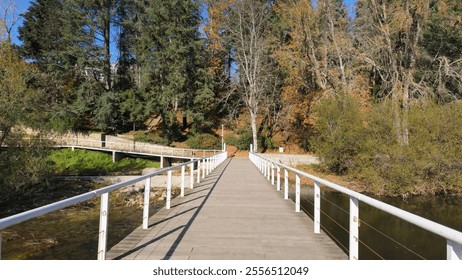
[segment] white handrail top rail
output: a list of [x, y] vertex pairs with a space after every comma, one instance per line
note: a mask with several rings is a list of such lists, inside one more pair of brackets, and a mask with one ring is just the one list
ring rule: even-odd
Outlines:
[[372, 206], [395, 216], [422, 228], [445, 238], [456, 242], [462, 245], [462, 232], [453, 229], [414, 214], [370, 197], [354, 191], [340, 185], [331, 182], [308, 173], [299, 170], [281, 163], [266, 158], [255, 153], [249, 153], [252, 155], [259, 157], [300, 175], [306, 177], [323, 185], [331, 188]]
[[27, 220], [38, 217], [57, 210], [82, 202], [95, 197], [121, 188], [138, 182], [154, 176], [162, 174], [172, 170], [180, 168], [182, 166], [186, 166], [204, 159], [210, 158], [216, 156], [214, 155], [212, 156], [206, 157], [199, 159], [197, 159], [180, 164], [170, 167], [164, 168], [148, 174], [140, 176], [136, 178], [126, 181], [118, 183], [92, 191], [76, 196], [53, 203], [10, 216], [2, 219], [0, 219], [0, 231], [13, 225], [18, 224]]

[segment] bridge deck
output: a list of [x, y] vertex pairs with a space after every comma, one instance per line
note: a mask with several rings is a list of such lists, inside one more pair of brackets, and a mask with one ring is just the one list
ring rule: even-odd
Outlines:
[[149, 230], [137, 229], [107, 253], [107, 259], [202, 259], [220, 260], [243, 259], [259, 260], [268, 259], [344, 259], [348, 257], [323, 233], [313, 234], [313, 221], [304, 213], [294, 213], [294, 202], [283, 199], [282, 194], [269, 184], [248, 159], [228, 159], [183, 198], [178, 197], [172, 201], [172, 209], [168, 210], [164, 209], [158, 212], [149, 219]]

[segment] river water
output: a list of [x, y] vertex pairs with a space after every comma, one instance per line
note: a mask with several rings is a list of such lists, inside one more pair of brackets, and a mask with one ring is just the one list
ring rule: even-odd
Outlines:
[[[13, 260], [17, 259], [42, 260], [97, 260], [99, 222], [99, 197], [89, 201], [36, 218], [8, 228], [3, 231], [2, 254], [2, 259]], [[108, 249], [118, 243], [142, 223], [142, 208], [135, 204], [130, 205], [114, 196], [110, 201], [108, 220], [108, 236], [107, 245]], [[161, 201], [155, 201], [150, 208], [150, 214], [153, 214], [166, 204]]]
[[[360, 243], [359, 248], [359, 258], [369, 260], [385, 259], [392, 260], [418, 260], [422, 259], [437, 260], [446, 259], [446, 243], [445, 239], [368, 205], [360, 201], [359, 212], [360, 223], [359, 234]], [[404, 200], [400, 198], [377, 198], [381, 201], [462, 232], [462, 198], [426, 197], [415, 197]], [[349, 198], [345, 195], [335, 191], [321, 190], [321, 222], [322, 228], [347, 254], [349, 238], [348, 232], [349, 228]], [[302, 187], [301, 198], [302, 209], [311, 217], [313, 216], [313, 189], [308, 187]], [[293, 198], [293, 191], [290, 196]]]

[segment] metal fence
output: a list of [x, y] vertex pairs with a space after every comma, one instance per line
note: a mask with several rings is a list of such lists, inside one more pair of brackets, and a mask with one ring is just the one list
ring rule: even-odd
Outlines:
[[[399, 218], [415, 225], [423, 229], [436, 234], [446, 239], [447, 249], [447, 260], [462, 260], [462, 233], [450, 228], [390, 205], [339, 185], [320, 178], [272, 160], [266, 158], [258, 154], [250, 152], [249, 157], [253, 163], [274, 186], [276, 184], [278, 190], [281, 190], [281, 179], [283, 179], [284, 193], [284, 198], [288, 200], [289, 178], [289, 171], [295, 173], [295, 211], [300, 213], [301, 209], [300, 198], [301, 177], [308, 178], [314, 182], [314, 213], [313, 217], [314, 221], [314, 233], [321, 233], [321, 196], [320, 187], [324, 186], [349, 196], [349, 260], [355, 260], [359, 259], [359, 227], [360, 223], [359, 214], [359, 200], [369, 205]], [[283, 172], [283, 177], [280, 173]]]
[[[109, 202], [109, 194], [113, 191], [132, 185], [138, 182], [145, 181], [142, 226], [144, 230], [148, 228], [149, 203], [151, 184], [151, 178], [155, 176], [167, 173], [167, 187], [166, 208], [170, 210], [171, 202], [172, 180], [172, 171], [181, 169], [181, 196], [183, 196], [187, 180], [186, 177], [186, 167], [189, 167], [189, 187], [193, 188], [195, 179], [197, 183], [201, 183], [201, 177], [204, 178], [218, 166], [227, 159], [227, 152], [221, 152], [214, 155], [190, 161], [170, 167], [162, 169], [152, 173], [138, 177], [134, 179], [108, 186], [54, 203], [8, 217], [0, 220], [0, 260], [1, 256], [2, 230], [12, 226], [46, 214], [55, 211], [65, 208], [96, 197], [101, 197], [98, 249], [98, 260], [104, 260], [106, 255], [107, 239], [108, 227], [107, 229]], [[196, 172], [193, 171], [196, 165]]]

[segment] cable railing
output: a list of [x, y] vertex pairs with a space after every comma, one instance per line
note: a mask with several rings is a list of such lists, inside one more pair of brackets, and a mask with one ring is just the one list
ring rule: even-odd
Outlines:
[[[359, 259], [359, 244], [369, 248], [369, 245], [363, 243], [359, 236], [359, 226], [362, 221], [359, 217], [359, 201], [392, 215], [442, 237], [446, 239], [446, 258], [449, 260], [462, 260], [462, 233], [453, 229], [416, 215], [385, 203], [326, 180], [312, 175], [294, 168], [264, 157], [250, 151], [249, 158], [253, 163], [274, 186], [276, 184], [277, 190], [281, 189], [282, 180], [284, 180], [284, 198], [288, 200], [289, 184], [289, 171], [295, 173], [295, 212], [301, 212], [301, 176], [314, 181], [313, 206], [314, 233], [321, 233], [321, 213], [327, 214], [321, 211], [321, 185], [344, 194], [349, 198], [349, 210], [347, 211], [349, 216], [348, 239], [348, 252], [350, 261]], [[371, 252], [377, 253], [371, 248]], [[282, 170], [284, 175], [281, 176]]]
[[29, 220], [91, 199], [96, 197], [100, 197], [100, 207], [98, 247], [97, 255], [98, 260], [105, 260], [106, 256], [107, 246], [109, 203], [109, 194], [124, 187], [130, 186], [138, 182], [145, 181], [143, 205], [142, 228], [148, 230], [148, 225], [150, 201], [151, 178], [158, 175], [167, 174], [166, 196], [165, 208], [171, 209], [172, 187], [172, 172], [176, 170], [181, 170], [181, 181], [180, 185], [181, 191], [181, 196], [184, 196], [186, 186], [188, 183], [186, 168], [189, 168], [189, 188], [194, 188], [195, 181], [198, 184], [217, 167], [227, 159], [227, 151], [222, 152], [211, 156], [189, 161], [181, 164], [166, 168], [129, 180], [108, 186], [63, 200], [17, 214], [6, 218], [0, 219], [0, 260], [1, 256], [2, 231], [12, 226]]

